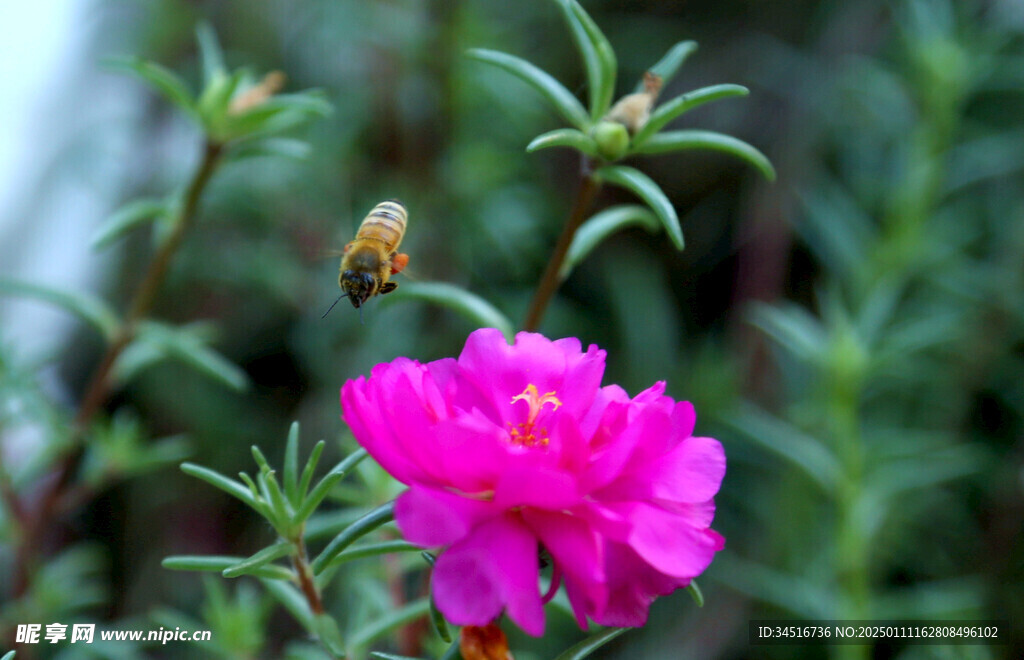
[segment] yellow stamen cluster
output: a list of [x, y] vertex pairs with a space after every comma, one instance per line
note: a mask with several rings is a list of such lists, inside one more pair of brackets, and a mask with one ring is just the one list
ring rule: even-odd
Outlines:
[[511, 404], [523, 399], [530, 406], [526, 421], [513, 426], [511, 422], [508, 423], [510, 438], [513, 444], [528, 447], [546, 446], [548, 442], [547, 430], [541, 427], [534, 432], [534, 426], [542, 408], [549, 403], [556, 409], [562, 404], [553, 391], [540, 395], [536, 386], [532, 383], [526, 386], [525, 391], [511, 398]]

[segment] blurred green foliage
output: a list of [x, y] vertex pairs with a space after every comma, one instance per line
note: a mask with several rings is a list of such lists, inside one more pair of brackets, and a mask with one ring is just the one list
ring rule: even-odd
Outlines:
[[[752, 90], [748, 99], [696, 109], [678, 125], [733, 133], [772, 156], [779, 182], [769, 186], [741, 163], [709, 151], [629, 158], [659, 185], [678, 212], [687, 247], [680, 254], [642, 211], [567, 274], [541, 329], [549, 336], [575, 336], [608, 350], [608, 375], [633, 393], [663, 378], [671, 395], [696, 403], [699, 432], [722, 439], [730, 461], [715, 524], [729, 543], [703, 581], [707, 604], [698, 611], [682, 592], [656, 602], [648, 626], [609, 643], [601, 658], [862, 656], [869, 647], [748, 647], [747, 620], [776, 617], [990, 617], [1017, 621], [1005, 647], [879, 647], [882, 657], [1014, 657], [1023, 654], [1024, 462], [1024, 184], [1024, 18], [1013, 0], [862, 0], [780, 3], [591, 1], [583, 4], [616, 49], [618, 78], [631, 84], [681, 39], [702, 44], [662, 98], [730, 79]], [[331, 466], [356, 447], [337, 417], [340, 383], [400, 354], [425, 361], [455, 354], [473, 326], [462, 315], [430, 303], [434, 281], [472, 291], [506, 318], [521, 319], [576, 190], [579, 161], [566, 150], [522, 151], [534, 135], [559, 128], [559, 119], [520, 80], [465, 56], [472, 47], [519, 53], [588, 101], [587, 74], [555, 3], [311, 0], [306, 2], [134, 3], [108, 0], [93, 3], [94, 61], [132, 52], [182, 75], [187, 90], [199, 89], [206, 67], [193, 46], [194, 25], [208, 20], [224, 45], [224, 68], [286, 72], [288, 90], [318, 88], [335, 111], [297, 134], [309, 142], [270, 142], [229, 155], [205, 191], [200, 220], [181, 246], [123, 387], [116, 390], [81, 468], [90, 486], [79, 507], [61, 513], [41, 552], [49, 558], [25, 599], [8, 599], [16, 529], [9, 510], [0, 506], [0, 633], [6, 641], [13, 624], [36, 619], [97, 621], [107, 627], [213, 628], [214, 646], [108, 647], [98, 657], [319, 657], [278, 605], [248, 578], [205, 581], [159, 567], [165, 555], [202, 553], [246, 557], [275, 539], [254, 513], [168, 464], [178, 460], [186, 433], [192, 461], [232, 475], [249, 462], [252, 444], [280, 456], [291, 419], [301, 420], [304, 438], [327, 438], [322, 464]], [[197, 139], [155, 94], [146, 116], [132, 127], [139, 174], [124, 191], [125, 208], [98, 229], [96, 244], [111, 253], [103, 291], [66, 307], [87, 324], [48, 363], [74, 398], [99, 359], [95, 330], [107, 336], [159, 240]], [[412, 256], [404, 301], [319, 318], [337, 294], [337, 259], [325, 257], [345, 244], [368, 209], [395, 196], [411, 210], [404, 250]], [[22, 490], [46, 475], [65, 448], [39, 439], [67, 437], [68, 408], [53, 404], [52, 384], [0, 337], [0, 430], [10, 489]], [[381, 564], [364, 558], [340, 568], [324, 594], [346, 636], [422, 595], [425, 584], [395, 578], [424, 564], [413, 552]], [[306, 535], [325, 541], [399, 489], [379, 468], [365, 461], [329, 495], [337, 513], [310, 519]], [[553, 657], [582, 637], [569, 616], [554, 615], [543, 640], [509, 635], [518, 660]], [[608, 188], [596, 201], [599, 212], [636, 199]], [[422, 631], [415, 629], [378, 647], [408, 652]], [[126, 477], [146, 471], [146, 479], [105, 479], [105, 465]]]

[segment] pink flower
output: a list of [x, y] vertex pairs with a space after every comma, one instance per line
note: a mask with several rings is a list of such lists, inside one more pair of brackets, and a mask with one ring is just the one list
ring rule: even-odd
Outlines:
[[[485, 626], [504, 611], [530, 635], [543, 634], [543, 603], [563, 581], [579, 624], [585, 629], [588, 617], [603, 625], [643, 626], [652, 600], [685, 585], [707, 568], [725, 539], [709, 528], [714, 514], [714, 498], [725, 472], [725, 455], [716, 439], [691, 436], [696, 419], [693, 405], [666, 397], [661, 381], [632, 399], [617, 385], [601, 386], [605, 353], [592, 344], [584, 354], [577, 338], [552, 341], [538, 334], [520, 333], [511, 347], [497, 330], [483, 329], [471, 333], [459, 358], [421, 364], [405, 357], [374, 367], [370, 377], [346, 382], [341, 391], [342, 414], [360, 443], [389, 473], [410, 487], [395, 502], [396, 523], [406, 539], [421, 546], [445, 548], [434, 568], [432, 588], [438, 607], [452, 623]], [[551, 592], [540, 594], [538, 554], [543, 547], [553, 563]]]

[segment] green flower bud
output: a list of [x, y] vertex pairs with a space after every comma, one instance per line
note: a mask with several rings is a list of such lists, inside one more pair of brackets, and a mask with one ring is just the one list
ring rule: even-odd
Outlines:
[[624, 156], [629, 146], [630, 137], [626, 127], [621, 123], [610, 121], [602, 121], [593, 128], [591, 135], [596, 143], [599, 154], [608, 161], [614, 161]]

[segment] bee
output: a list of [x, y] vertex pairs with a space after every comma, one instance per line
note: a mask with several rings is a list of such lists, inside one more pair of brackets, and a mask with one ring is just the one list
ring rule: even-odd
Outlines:
[[389, 293], [397, 288], [398, 284], [390, 280], [391, 276], [402, 271], [409, 262], [408, 255], [396, 252], [406, 231], [408, 214], [404, 205], [396, 200], [388, 200], [375, 206], [361, 223], [354, 239], [345, 246], [339, 269], [339, 286], [342, 291], [339, 297], [325, 313], [324, 318], [341, 299], [347, 296], [354, 307], [361, 310], [362, 305], [375, 295]]

